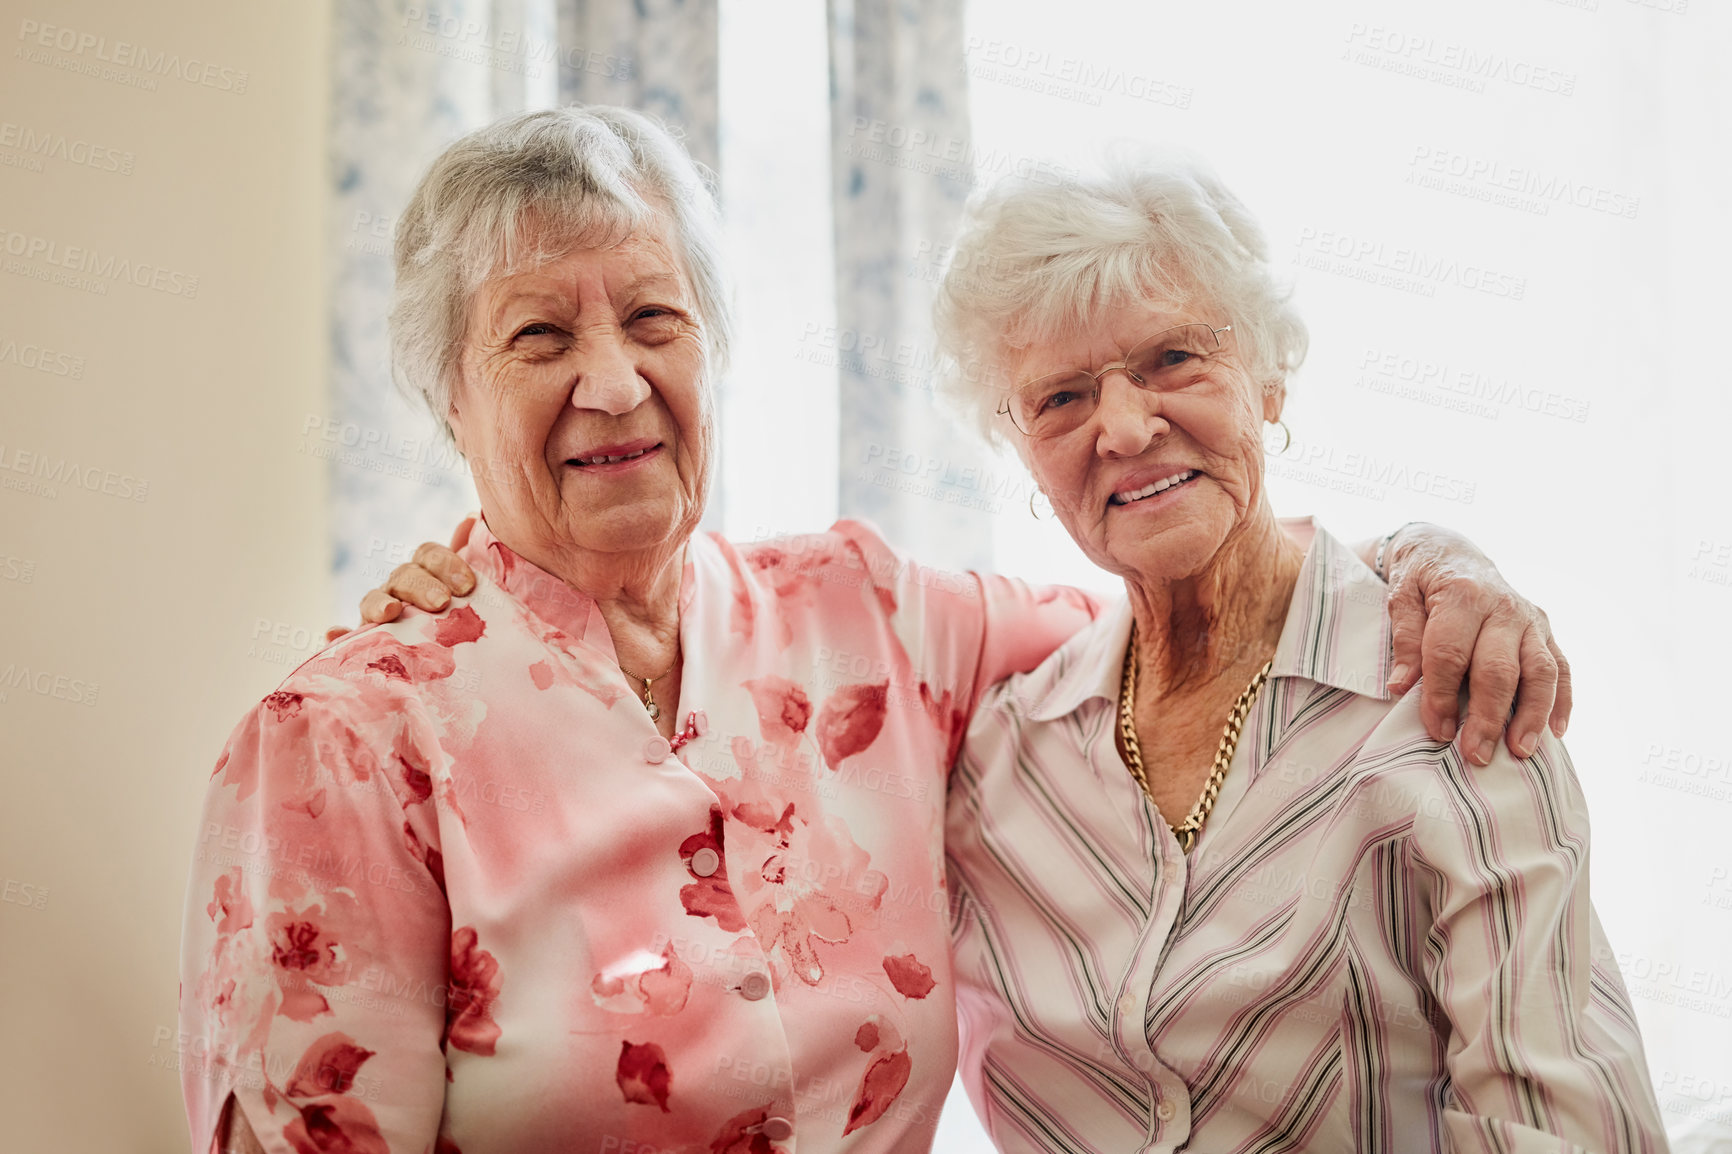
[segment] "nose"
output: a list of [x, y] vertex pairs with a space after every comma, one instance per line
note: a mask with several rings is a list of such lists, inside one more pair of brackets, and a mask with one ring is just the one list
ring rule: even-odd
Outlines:
[[577, 354], [574, 379], [569, 402], [574, 408], [601, 411], [614, 415], [622, 415], [631, 411], [649, 397], [651, 390], [641, 374], [621, 334], [616, 331], [601, 333], [585, 332]]
[[1143, 452], [1154, 439], [1165, 434], [1171, 427], [1160, 411], [1160, 398], [1154, 391], [1140, 388], [1122, 367], [1108, 371], [1098, 380], [1099, 396], [1095, 417], [1098, 427], [1096, 438], [1097, 452], [1104, 457], [1134, 457]]

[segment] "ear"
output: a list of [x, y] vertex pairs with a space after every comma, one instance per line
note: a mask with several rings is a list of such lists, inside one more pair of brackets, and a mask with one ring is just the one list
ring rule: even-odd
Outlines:
[[448, 395], [447, 410], [444, 416], [444, 422], [460, 454], [467, 456], [465, 444], [464, 423], [461, 396], [463, 388], [460, 373], [457, 379], [451, 381]]
[[1264, 421], [1271, 424], [1278, 422], [1281, 418], [1285, 401], [1285, 381], [1280, 378], [1271, 378], [1262, 384], [1262, 408]]

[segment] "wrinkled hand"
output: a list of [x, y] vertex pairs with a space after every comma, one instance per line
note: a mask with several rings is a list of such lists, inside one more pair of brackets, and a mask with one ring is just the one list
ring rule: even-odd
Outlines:
[[[1559, 738], [1564, 734], [1573, 702], [1569, 664], [1553, 639], [1546, 613], [1514, 591], [1487, 557], [1462, 535], [1430, 524], [1405, 527], [1393, 540], [1386, 559], [1394, 657], [1389, 688], [1403, 693], [1424, 675], [1420, 717], [1433, 740], [1448, 741], [1459, 735], [1461, 752], [1476, 766], [1489, 764], [1500, 734], [1518, 759], [1531, 755], [1546, 723]], [[1458, 720], [1458, 698], [1465, 677], [1468, 687], [1467, 718]]]
[[[458, 524], [448, 548], [429, 541], [419, 545], [410, 562], [395, 567], [382, 586], [369, 591], [361, 600], [360, 611], [364, 624], [377, 624], [395, 620], [401, 615], [405, 601], [429, 612], [440, 612], [448, 606], [452, 594], [465, 595], [475, 588], [475, 574], [456, 552], [466, 546], [475, 518], [469, 517]], [[350, 631], [340, 626], [327, 631], [326, 640], [332, 640]]]

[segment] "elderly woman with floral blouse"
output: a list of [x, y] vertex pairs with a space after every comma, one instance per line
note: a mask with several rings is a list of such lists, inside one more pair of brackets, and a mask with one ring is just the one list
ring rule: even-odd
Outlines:
[[[485, 517], [462, 550], [465, 594], [443, 615], [416, 614], [345, 638], [301, 666], [242, 720], [212, 774], [194, 864], [184, 937], [181, 1012], [190, 1052], [183, 1077], [194, 1148], [466, 1154], [551, 1150], [738, 1153], [925, 1150], [956, 1062], [956, 996], [943, 851], [945, 782], [969, 716], [992, 683], [1038, 662], [1093, 615], [1089, 599], [994, 577], [935, 573], [898, 557], [869, 527], [845, 521], [822, 533], [741, 547], [696, 530], [709, 491], [714, 440], [712, 383], [725, 367], [729, 330], [713, 203], [694, 166], [662, 129], [627, 110], [593, 108], [525, 113], [469, 135], [434, 162], [399, 223], [392, 330], [396, 370], [449, 428], [472, 468]], [[1547, 719], [1554, 683], [1543, 620], [1523, 604], [1484, 620], [1510, 596], [1488, 567], [1424, 529], [1405, 535], [1398, 566], [1422, 593], [1476, 592], [1427, 626], [1427, 646], [1476, 662], [1530, 661], [1514, 741]], [[1516, 688], [1512, 680], [1471, 702], [1494, 739]]]
[[1482, 773], [1426, 731], [1417, 692], [1392, 692], [1382, 578], [1320, 527], [1304, 543], [1276, 525], [1264, 483], [1263, 428], [1278, 421], [1307, 336], [1270, 269], [1264, 235], [1239, 202], [1198, 164], [1123, 158], [1101, 176], [1048, 184], [1004, 183], [971, 204], [938, 305], [943, 341], [974, 372], [957, 375], [957, 395], [990, 434], [1013, 444], [1079, 549], [1124, 582], [1125, 596], [1033, 671], [1011, 677], [978, 702], [952, 781], [947, 838], [958, 917], [955, 962], [963, 1019], [964, 1081], [1001, 1151], [1657, 1151], [1666, 1144], [1629, 999], [1588, 896], [1588, 829], [1583, 797], [1562, 744], [1546, 732], [1525, 760], [1500, 752]]

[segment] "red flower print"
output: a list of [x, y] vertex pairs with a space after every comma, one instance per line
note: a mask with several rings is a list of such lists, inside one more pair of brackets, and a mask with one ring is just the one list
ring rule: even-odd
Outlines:
[[438, 620], [435, 633], [435, 640], [439, 645], [449, 648], [459, 644], [478, 640], [485, 633], [485, 623], [471, 606], [462, 606], [450, 612]]
[[856, 1046], [863, 1051], [869, 1053], [878, 1046], [880, 1035], [879, 1027], [875, 1020], [869, 1020], [861, 1025], [856, 1032], [855, 1041]]
[[335, 652], [339, 671], [355, 675], [364, 672], [382, 676], [387, 681], [425, 682], [450, 677], [455, 668], [455, 661], [448, 648], [432, 643], [408, 645], [389, 633], [381, 631], [364, 631], [352, 641], [345, 639]]
[[903, 996], [913, 999], [924, 999], [936, 985], [929, 967], [919, 962], [912, 953], [895, 957], [884, 957], [882, 964], [893, 985]]
[[390, 783], [400, 803], [406, 806], [427, 801], [432, 792], [432, 782], [428, 767], [428, 759], [408, 733], [399, 729], [393, 740], [393, 761]]
[[616, 1072], [616, 1080], [626, 1102], [659, 1106], [663, 1113], [670, 1112], [667, 1103], [670, 1090], [671, 1074], [662, 1048], [655, 1043], [636, 1044], [624, 1041]]
[[358, 1070], [375, 1052], [360, 1047], [346, 1034], [334, 1032], [322, 1036], [311, 1044], [298, 1063], [283, 1091], [287, 1097], [310, 1097], [348, 1093]]
[[407, 682], [411, 680], [408, 672], [399, 656], [394, 653], [389, 653], [366, 666], [367, 670], [381, 673], [388, 679], [394, 679]]
[[723, 844], [723, 815], [720, 807], [712, 806], [710, 813], [710, 830], [690, 836], [681, 843], [679, 853], [687, 860], [701, 849], [708, 848], [717, 853], [721, 866], [710, 877], [694, 877], [695, 881], [682, 887], [680, 893], [682, 904], [689, 915], [696, 917], [714, 917], [722, 930], [736, 932], [745, 928], [746, 923], [729, 883]]
[[954, 764], [961, 744], [966, 735], [968, 716], [966, 712], [956, 707], [955, 696], [951, 689], [945, 689], [942, 694], [936, 694], [926, 682], [922, 681], [919, 685], [921, 701], [939, 734], [946, 737], [946, 767]]
[[849, 1113], [849, 1120], [843, 1132], [844, 1136], [875, 1121], [885, 1113], [906, 1085], [911, 1072], [911, 1061], [905, 1048], [877, 1058], [868, 1065], [859, 1091]]
[[300, 714], [302, 710], [303, 695], [285, 690], [279, 690], [266, 697], [263, 703], [276, 717], [279, 722], [292, 718]]
[[326, 938], [316, 923], [310, 920], [295, 920], [295, 915], [272, 915], [272, 961], [278, 968], [300, 971], [317, 970], [321, 972], [336, 964], [335, 941]]
[[751, 694], [759, 717], [761, 733], [767, 742], [790, 743], [806, 730], [812, 714], [812, 705], [804, 687], [784, 677], [770, 675], [742, 683]]
[[838, 769], [843, 760], [870, 747], [881, 731], [886, 713], [888, 682], [845, 686], [833, 693], [826, 701], [817, 721], [816, 738], [825, 760], [832, 770]]
[[532, 664], [527, 668], [532, 682], [538, 690], [544, 691], [550, 688], [554, 680], [552, 667], [547, 661], [543, 660]]
[[282, 1132], [297, 1154], [391, 1154], [388, 1145], [380, 1132], [374, 1114], [365, 1104], [350, 1096], [337, 1097], [300, 1107], [300, 1117], [287, 1125]]
[[453, 934], [450, 985], [448, 996], [446, 1034], [450, 1045], [458, 1049], [484, 1056], [493, 1055], [502, 1030], [490, 1015], [490, 1008], [500, 995], [502, 977], [497, 960], [487, 951], [478, 946], [478, 932], [471, 927], [462, 927]]
[[411, 855], [424, 863], [441, 894], [446, 893], [442, 854], [437, 850], [424, 843], [409, 822], [405, 821], [403, 828], [405, 844]]
[[207, 904], [207, 915], [217, 923], [218, 937], [224, 937], [252, 926], [255, 912], [245, 890], [241, 867], [234, 867], [216, 880], [212, 901]]

